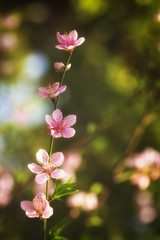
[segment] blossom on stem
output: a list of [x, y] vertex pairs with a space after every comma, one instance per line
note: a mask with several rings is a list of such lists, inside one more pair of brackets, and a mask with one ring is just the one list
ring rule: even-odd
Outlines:
[[71, 31], [69, 34], [65, 34], [61, 35], [58, 31], [57, 34], [57, 39], [60, 44], [61, 45], [56, 45], [56, 49], [57, 48], [61, 50], [65, 50], [70, 52], [76, 47], [82, 44], [85, 40], [85, 39], [86, 38], [82, 37], [78, 39], [78, 34], [76, 30]]
[[[63, 72], [65, 68], [65, 65], [61, 62], [55, 62], [54, 65], [55, 70], [58, 72]], [[66, 70], [67, 72], [71, 67], [71, 63], [67, 65]]]
[[46, 195], [43, 193], [39, 193], [33, 198], [32, 202], [30, 201], [22, 201], [21, 203], [21, 207], [25, 212], [27, 216], [28, 217], [30, 218], [39, 217], [43, 219], [48, 218], [52, 215], [53, 215], [53, 208], [51, 207], [50, 206], [46, 198]]
[[53, 99], [57, 97], [58, 95], [66, 90], [66, 85], [59, 87], [60, 83], [58, 82], [54, 82], [52, 85], [48, 84], [47, 86], [41, 87], [39, 88], [39, 92], [40, 91], [38, 95], [41, 97], [46, 98], [48, 97], [49, 98]]
[[36, 158], [39, 164], [41, 164], [41, 166], [38, 165], [34, 163], [30, 164], [28, 164], [28, 169], [29, 167], [30, 171], [37, 174], [35, 178], [36, 183], [40, 184], [44, 183], [51, 178], [59, 179], [64, 177], [64, 172], [62, 169], [58, 169], [59, 166], [61, 166], [64, 160], [64, 157], [62, 152], [57, 152], [53, 154], [52, 155], [50, 159], [48, 154], [45, 150], [41, 149], [39, 149], [39, 150], [36, 154]]
[[74, 125], [76, 122], [76, 115], [69, 115], [63, 119], [62, 113], [59, 109], [55, 109], [57, 110], [53, 111], [52, 116], [48, 115], [45, 116], [45, 119], [48, 124], [51, 128], [51, 135], [56, 138], [60, 137], [69, 138], [74, 136], [75, 134], [75, 129], [71, 128], [70, 126]]

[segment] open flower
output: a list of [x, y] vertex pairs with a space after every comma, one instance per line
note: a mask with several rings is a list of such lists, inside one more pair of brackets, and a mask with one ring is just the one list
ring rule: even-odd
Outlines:
[[39, 92], [40, 91], [38, 95], [41, 97], [45, 98], [49, 97], [47, 98], [52, 98], [52, 99], [57, 97], [58, 95], [66, 90], [66, 86], [65, 85], [60, 87], [59, 88], [60, 83], [58, 82], [54, 82], [52, 85], [48, 84], [47, 86], [41, 87], [39, 88]]
[[36, 158], [39, 164], [41, 164], [41, 166], [38, 165], [34, 163], [30, 164], [28, 164], [28, 167], [31, 171], [32, 172], [37, 174], [35, 180], [38, 184], [41, 184], [46, 182], [50, 177], [52, 178], [59, 179], [64, 177], [64, 172], [62, 169], [58, 169], [59, 166], [61, 166], [64, 160], [64, 157], [62, 152], [57, 152], [52, 155], [50, 159], [48, 154], [45, 150], [41, 149], [39, 149], [39, 150], [36, 154]]
[[[63, 72], [65, 68], [65, 65], [61, 62], [55, 62], [54, 65], [55, 70], [58, 72]], [[71, 63], [67, 65], [66, 70], [67, 72], [71, 67]]]
[[49, 218], [52, 214], [53, 216], [53, 208], [51, 207], [50, 206], [46, 198], [46, 195], [43, 193], [39, 193], [33, 198], [32, 202], [30, 201], [22, 201], [21, 203], [21, 207], [25, 212], [27, 216], [27, 217], [31, 218], [38, 217], [45, 219], [43, 218]]
[[74, 125], [76, 122], [76, 115], [69, 115], [63, 119], [62, 112], [58, 109], [54, 111], [53, 110], [52, 116], [48, 115], [45, 116], [45, 119], [49, 126], [50, 126], [51, 130], [51, 135], [56, 138], [60, 137], [69, 138], [74, 136], [75, 134], [75, 129], [71, 128], [70, 126]]
[[61, 45], [56, 45], [56, 49], [57, 48], [61, 50], [71, 51], [77, 46], [81, 45], [85, 40], [85, 39], [86, 38], [82, 37], [78, 39], [78, 34], [76, 30], [71, 31], [69, 34], [65, 34], [61, 35], [58, 31], [57, 34], [57, 39]]

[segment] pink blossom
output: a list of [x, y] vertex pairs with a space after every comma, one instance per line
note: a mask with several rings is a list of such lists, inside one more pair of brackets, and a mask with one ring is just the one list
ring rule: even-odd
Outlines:
[[69, 115], [63, 119], [62, 113], [59, 109], [55, 109], [57, 110], [53, 111], [52, 116], [48, 115], [45, 116], [45, 119], [47, 123], [48, 123], [51, 128], [51, 135], [56, 138], [60, 137], [69, 138], [74, 136], [75, 134], [75, 129], [71, 128], [70, 126], [74, 125], [76, 122], [76, 115]]
[[[55, 70], [58, 72], [63, 72], [65, 68], [65, 65], [61, 62], [55, 62], [54, 65]], [[71, 63], [67, 65], [66, 70], [67, 72], [71, 67]]]
[[131, 182], [136, 185], [137, 185], [139, 189], [146, 189], [149, 185], [151, 180], [157, 180], [160, 176], [160, 153], [150, 148], [148, 148], [143, 151], [143, 152], [136, 154], [133, 155], [127, 159], [127, 166], [132, 168], [134, 169], [132, 174], [131, 177]]
[[62, 152], [57, 152], [52, 155], [50, 159], [48, 154], [45, 150], [41, 149], [39, 149], [39, 150], [36, 154], [36, 158], [39, 164], [41, 164], [41, 166], [38, 165], [34, 163], [30, 164], [28, 164], [28, 167], [31, 171], [32, 172], [37, 174], [35, 180], [38, 184], [41, 184], [46, 182], [50, 177], [52, 178], [59, 179], [64, 177], [64, 172], [62, 169], [58, 169], [59, 166], [61, 166], [64, 160], [64, 157]]
[[62, 45], [56, 45], [56, 49], [57, 48], [61, 50], [71, 51], [77, 46], [81, 45], [85, 40], [85, 39], [86, 38], [82, 37], [78, 39], [78, 34], [76, 30], [71, 31], [69, 34], [65, 34], [61, 35], [58, 31], [57, 34], [57, 38], [58, 42]]
[[51, 207], [50, 206], [46, 198], [46, 195], [43, 193], [39, 193], [33, 198], [32, 202], [30, 201], [22, 201], [21, 203], [21, 207], [25, 212], [27, 216], [27, 217], [31, 218], [38, 217], [45, 219], [43, 218], [49, 218], [52, 214], [53, 216], [53, 208]]
[[82, 209], [83, 211], [88, 212], [92, 211], [98, 208], [99, 204], [97, 195], [93, 193], [89, 193], [81, 191], [78, 192], [71, 196], [67, 199], [67, 203], [69, 207]]
[[150, 184], [150, 180], [148, 176], [142, 173], [136, 172], [134, 172], [131, 177], [131, 182], [136, 185], [137, 185], [137, 187], [141, 190], [142, 190], [146, 189], [149, 185]]
[[41, 97], [45, 98], [49, 97], [47, 98], [56, 98], [58, 95], [66, 90], [66, 86], [65, 85], [60, 87], [59, 88], [60, 83], [58, 82], [54, 82], [52, 85], [48, 84], [48, 85], [44, 87], [40, 87], [39, 90], [40, 91], [38, 95]]

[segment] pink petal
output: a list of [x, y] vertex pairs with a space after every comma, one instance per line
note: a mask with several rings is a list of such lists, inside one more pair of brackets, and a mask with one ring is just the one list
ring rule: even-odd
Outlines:
[[40, 164], [47, 163], [49, 159], [48, 153], [44, 150], [43, 149], [39, 149], [39, 150], [36, 154], [36, 158], [37, 160]]
[[43, 93], [39, 93], [38, 96], [41, 97], [45, 98], [49, 97], [49, 94]]
[[39, 90], [41, 93], [48, 94], [49, 92], [47, 88], [45, 87], [40, 87]]
[[57, 40], [62, 44], [66, 43], [65, 42], [66, 36], [65, 35], [61, 35], [58, 31], [57, 34]]
[[57, 138], [62, 136], [63, 135], [55, 130], [51, 130], [51, 135], [55, 138]]
[[64, 138], [69, 138], [74, 136], [76, 131], [74, 130], [76, 129], [70, 128], [65, 128], [67, 129], [63, 129], [62, 132]]
[[32, 218], [39, 217], [39, 215], [36, 211], [30, 212], [31, 211], [26, 211], [26, 215], [27, 217]]
[[67, 87], [66, 86], [66, 85], [59, 87], [58, 92], [61, 93], [65, 91]]
[[57, 167], [61, 166], [63, 164], [64, 160], [64, 156], [62, 152], [58, 152], [54, 153], [51, 157], [51, 161], [52, 165], [54, 168]]
[[69, 50], [71, 50], [77, 46], [74, 45], [70, 45], [66, 48]]
[[55, 109], [57, 110], [53, 111], [52, 116], [54, 121], [56, 122], [60, 122], [62, 119], [63, 118], [62, 113], [59, 109]]
[[50, 95], [49, 97], [52, 98], [56, 98], [60, 93], [58, 91], [55, 93]]
[[20, 204], [21, 208], [25, 211], [35, 211], [35, 209], [32, 202], [30, 201], [22, 201]]
[[67, 48], [63, 46], [65, 45], [57, 45], [55, 46], [57, 49], [64, 50]]
[[45, 115], [45, 119], [49, 126], [50, 125], [52, 127], [54, 127], [54, 122], [53, 118], [49, 115]]
[[49, 175], [46, 173], [40, 173], [42, 174], [38, 174], [35, 178], [36, 183], [40, 184], [44, 183], [49, 179]]
[[74, 30], [70, 32], [68, 36], [69, 37], [71, 37], [74, 41], [77, 40], [78, 36], [78, 34], [76, 30]]
[[66, 127], [69, 127], [75, 124], [76, 122], [76, 115], [69, 115], [63, 119], [64, 126], [63, 124], [64, 128]]
[[76, 46], [78, 46], [82, 44], [85, 40], [85, 39], [86, 38], [82, 37], [78, 39], [76, 43]]
[[51, 177], [57, 179], [63, 178], [65, 174], [64, 170], [60, 169], [57, 169], [51, 172]]
[[29, 168], [31, 172], [39, 174], [43, 172], [43, 168], [36, 164], [32, 163], [33, 164], [28, 164], [28, 168]]
[[43, 212], [42, 217], [44, 218], [48, 218], [53, 215], [53, 208], [49, 206], [49, 203], [45, 211]]

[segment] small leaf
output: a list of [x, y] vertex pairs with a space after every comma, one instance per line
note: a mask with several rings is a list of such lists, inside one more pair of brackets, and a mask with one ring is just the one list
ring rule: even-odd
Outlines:
[[59, 182], [57, 180], [55, 184], [55, 189], [53, 197], [55, 199], [59, 199], [63, 196], [73, 194], [77, 192], [78, 190], [71, 188], [75, 186], [75, 183], [71, 183], [73, 176], [66, 182], [67, 183], [60, 185], [62, 186], [59, 186]]

